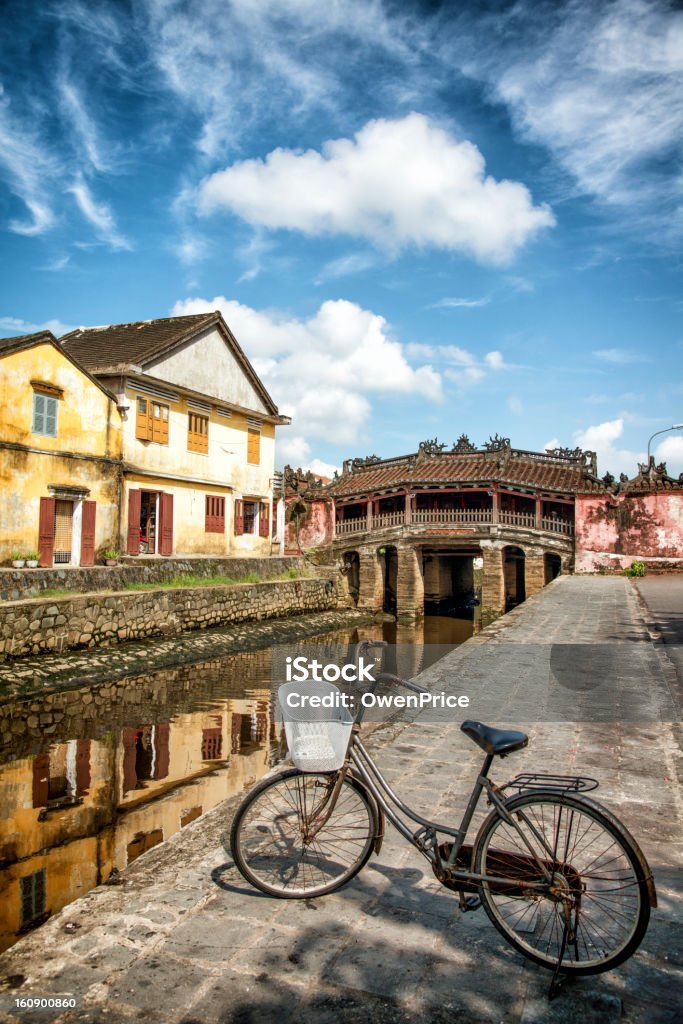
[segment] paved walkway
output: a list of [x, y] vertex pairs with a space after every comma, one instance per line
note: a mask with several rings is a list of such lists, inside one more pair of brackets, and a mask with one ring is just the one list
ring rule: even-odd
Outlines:
[[[530, 747], [496, 767], [498, 779], [521, 770], [586, 771], [601, 778], [598, 797], [621, 817], [640, 842], [654, 872], [660, 904], [638, 954], [612, 973], [570, 982], [556, 1001], [546, 1001], [549, 973], [531, 965], [507, 946], [482, 913], [460, 914], [455, 896], [437, 886], [426, 863], [390, 830], [380, 855], [345, 890], [319, 901], [274, 901], [249, 889], [231, 864], [227, 848], [231, 806], [218, 808], [136, 862], [125, 873], [125, 885], [99, 888], [69, 907], [1, 957], [3, 1021], [16, 1022], [12, 999], [73, 993], [79, 1004], [74, 1011], [15, 1011], [26, 1020], [122, 1024], [141, 1018], [171, 1024], [388, 1024], [504, 1022], [508, 1024], [671, 1024], [680, 1018], [681, 965], [679, 879], [683, 830], [683, 803], [678, 775], [680, 727], [674, 722], [672, 680], [650, 638], [646, 613], [632, 584], [623, 578], [571, 578], [561, 578], [482, 637], [463, 646], [423, 674], [423, 681], [472, 693], [471, 717], [477, 717], [482, 692], [493, 711], [497, 699], [503, 701], [491, 723], [513, 722], [531, 733]], [[453, 723], [416, 721], [398, 733], [390, 729], [373, 737], [379, 763], [414, 806], [441, 820], [462, 807], [481, 755]], [[630, 698], [621, 702], [619, 679], [604, 682], [619, 711], [605, 718], [606, 695], [591, 703], [590, 655], [584, 651], [575, 674], [553, 648], [596, 649], [601, 687], [604, 670], [628, 670], [622, 683]], [[580, 721], [569, 717], [565, 693], [573, 694], [585, 714]], [[645, 697], [636, 720], [635, 679]]]

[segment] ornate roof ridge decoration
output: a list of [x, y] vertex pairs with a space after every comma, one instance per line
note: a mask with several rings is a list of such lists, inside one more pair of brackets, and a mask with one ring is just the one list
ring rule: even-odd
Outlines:
[[433, 439], [428, 439], [419, 443], [417, 457], [420, 458], [432, 458], [443, 453], [448, 446], [444, 443], [439, 443], [437, 436]]
[[466, 454], [475, 453], [477, 450], [476, 446], [471, 442], [468, 435], [463, 432], [455, 443], [454, 441], [451, 451], [452, 454]]
[[488, 440], [484, 443], [483, 448], [486, 452], [498, 452], [511, 449], [511, 443], [509, 438], [499, 436], [496, 431], [496, 434], [490, 436]]
[[305, 471], [300, 467], [296, 469], [286, 464], [283, 471], [284, 487], [284, 492], [286, 496], [306, 494], [313, 492], [321, 492], [325, 485], [320, 477], [310, 471]]
[[624, 493], [633, 492], [650, 492], [683, 488], [683, 473], [676, 479], [670, 476], [667, 472], [665, 461], [656, 465], [654, 455], [650, 455], [649, 463], [638, 463], [638, 474], [630, 480], [622, 472], [620, 479], [619, 490]]

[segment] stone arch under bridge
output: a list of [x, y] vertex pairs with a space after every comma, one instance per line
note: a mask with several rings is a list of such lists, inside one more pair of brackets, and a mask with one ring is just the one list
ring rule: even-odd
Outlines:
[[556, 537], [549, 543], [539, 543], [538, 538], [513, 535], [492, 539], [426, 538], [407, 539], [388, 534], [383, 538], [338, 540], [335, 544], [336, 554], [352, 569], [354, 580], [353, 591], [359, 611], [394, 613], [399, 620], [410, 620], [437, 609], [441, 602], [447, 613], [472, 616], [476, 630], [488, 624], [538, 591], [559, 574], [572, 571], [573, 544]]

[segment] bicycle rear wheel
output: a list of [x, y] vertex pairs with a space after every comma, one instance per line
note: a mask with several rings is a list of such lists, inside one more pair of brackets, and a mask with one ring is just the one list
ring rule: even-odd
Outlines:
[[506, 808], [516, 824], [509, 824], [494, 810], [484, 822], [477, 837], [473, 856], [475, 872], [505, 880], [480, 883], [481, 902], [494, 925], [517, 950], [539, 965], [555, 970], [561, 956], [563, 972], [574, 974], [597, 974], [619, 965], [635, 951], [646, 932], [650, 911], [648, 884], [649, 870], [641, 852], [627, 830], [608, 812], [591, 801], [557, 793], [526, 793], [507, 801]]
[[249, 793], [238, 809], [232, 825], [230, 841], [235, 864], [247, 881], [265, 893], [281, 898], [311, 898], [335, 891], [356, 875], [369, 859], [378, 830], [377, 813], [365, 789], [357, 780], [345, 778], [332, 813], [323, 826], [311, 836], [317, 822], [327, 813], [329, 797], [337, 779], [337, 774], [303, 773], [295, 769], [285, 771], [263, 782]]

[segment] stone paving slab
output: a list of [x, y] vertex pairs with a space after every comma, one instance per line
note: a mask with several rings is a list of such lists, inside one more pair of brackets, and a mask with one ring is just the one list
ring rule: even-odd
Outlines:
[[[141, 1018], [171, 1024], [242, 1024], [249, 1022], [312, 1024], [415, 1024], [419, 1021], [524, 1024], [670, 1024], [680, 1018], [682, 970], [680, 869], [683, 851], [683, 801], [679, 779], [681, 730], [678, 722], [537, 721], [508, 722], [529, 731], [530, 746], [494, 768], [497, 780], [527, 769], [576, 772], [587, 763], [601, 782], [597, 797], [617, 813], [641, 843], [657, 882], [659, 905], [639, 952], [613, 973], [568, 981], [559, 998], [547, 1002], [550, 973], [525, 962], [494, 929], [482, 913], [461, 914], [456, 896], [438, 886], [427, 863], [391, 829], [380, 854], [344, 890], [319, 900], [280, 901], [252, 891], [231, 863], [226, 841], [234, 802], [215, 809], [127, 868], [122, 887], [100, 887], [64, 910], [0, 958], [1, 1021], [16, 1024], [16, 1020], [123, 1024]], [[627, 580], [608, 578], [565, 578], [510, 615], [484, 638], [469, 642], [422, 675], [430, 687], [456, 683], [469, 664], [501, 667], [487, 650], [534, 642], [573, 643], [571, 607], [579, 608], [577, 626], [583, 643], [627, 643], [640, 664], [642, 685], [660, 690], [668, 684], [645, 651], [652, 646], [643, 616]], [[369, 741], [388, 777], [422, 813], [448, 822], [461, 809], [482, 756], [454, 723], [417, 722], [377, 731]], [[11, 1008], [12, 997], [64, 993], [76, 995], [80, 1003], [74, 1011], [32, 1014]], [[527, 661], [520, 680], [538, 700], [549, 684], [546, 668]], [[482, 686], [503, 687], [504, 681], [481, 672]], [[64, 931], [67, 921], [81, 926], [74, 934]], [[25, 981], [8, 991], [7, 978]], [[507, 724], [500, 713], [491, 724]]]

